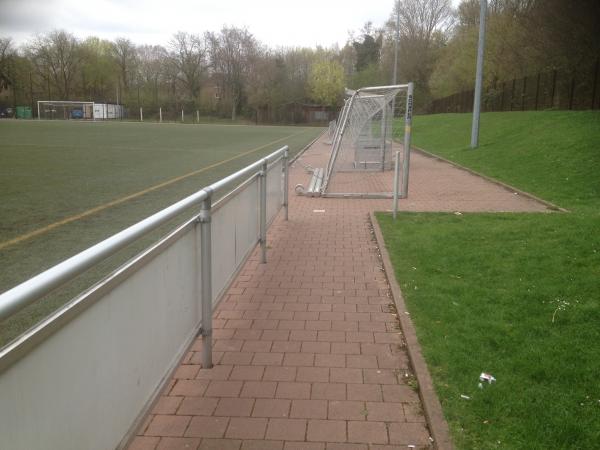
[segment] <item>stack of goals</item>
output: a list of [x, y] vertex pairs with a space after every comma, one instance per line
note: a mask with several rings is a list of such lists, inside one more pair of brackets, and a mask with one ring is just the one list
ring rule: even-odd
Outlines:
[[[413, 98], [413, 83], [399, 85], [367, 87], [354, 91], [346, 90], [347, 98], [339, 116], [332, 142], [332, 149], [329, 162], [320, 175], [322, 181], [319, 190], [320, 196], [331, 197], [391, 198], [406, 198], [408, 190], [408, 177]], [[403, 136], [404, 144], [397, 142]], [[402, 127], [402, 116], [404, 116], [404, 127]]]

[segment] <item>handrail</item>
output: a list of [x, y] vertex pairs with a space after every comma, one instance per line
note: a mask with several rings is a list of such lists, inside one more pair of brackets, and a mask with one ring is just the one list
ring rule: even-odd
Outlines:
[[268, 163], [285, 154], [289, 149], [287, 145], [248, 166], [216, 182], [172, 205], [125, 229], [18, 285], [0, 295], [0, 321], [13, 315], [28, 305], [36, 301], [118, 251], [162, 225], [194, 205], [199, 205], [213, 194], [235, 181], [255, 171], [261, 170], [263, 164]]

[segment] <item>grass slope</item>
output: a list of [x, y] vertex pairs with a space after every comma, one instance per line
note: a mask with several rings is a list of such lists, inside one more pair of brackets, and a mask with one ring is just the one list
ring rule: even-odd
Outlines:
[[[470, 115], [439, 115], [415, 118], [416, 145], [541, 196], [570, 209], [571, 213], [537, 214], [447, 214], [403, 213], [395, 224], [388, 215], [378, 215], [398, 278], [458, 449], [596, 449], [600, 440], [600, 258], [600, 221], [598, 191], [598, 152], [593, 150], [600, 138], [598, 113], [495, 113], [482, 115], [482, 147], [476, 151], [468, 150]], [[478, 377], [481, 371], [490, 371], [499, 381], [494, 385], [478, 389]], [[553, 164], [564, 159], [564, 148], [570, 149], [566, 164]]]
[[481, 115], [480, 148], [474, 151], [469, 148], [472, 114], [444, 114], [414, 117], [413, 144], [470, 168], [508, 183], [567, 208], [587, 207], [600, 205], [600, 123], [600, 111], [546, 111], [538, 112], [486, 113]]

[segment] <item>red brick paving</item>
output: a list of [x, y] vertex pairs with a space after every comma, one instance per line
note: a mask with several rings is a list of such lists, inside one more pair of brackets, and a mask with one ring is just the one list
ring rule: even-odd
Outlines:
[[[201, 340], [197, 340], [139, 430], [129, 449], [168, 449], [389, 450], [431, 446], [418, 394], [407, 384], [410, 370], [396, 318], [389, 308], [389, 290], [372, 237], [368, 219], [369, 210], [390, 210], [391, 200], [369, 200], [296, 197], [293, 193], [290, 197], [290, 221], [285, 223], [280, 216], [270, 229], [268, 263], [260, 264], [256, 255], [249, 260], [214, 313], [214, 369], [201, 369]], [[437, 160], [413, 153], [409, 199], [400, 201], [400, 209], [428, 211], [544, 211], [546, 207]], [[330, 148], [318, 141], [301, 159], [317, 168], [324, 166]], [[308, 182], [310, 176], [298, 164], [290, 170], [291, 185]]]

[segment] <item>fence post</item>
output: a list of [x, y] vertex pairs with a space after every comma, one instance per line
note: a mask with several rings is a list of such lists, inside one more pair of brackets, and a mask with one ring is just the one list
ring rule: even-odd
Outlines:
[[200, 276], [201, 280], [201, 298], [202, 326], [201, 331], [203, 339], [202, 344], [202, 368], [208, 369], [213, 367], [212, 358], [212, 255], [211, 219], [212, 199], [212, 191], [207, 188], [208, 197], [202, 201], [198, 220], [200, 224], [201, 240], [201, 272]]
[[593, 79], [592, 97], [591, 108], [593, 110], [595, 105], [595, 101], [597, 90], [597, 81], [600, 62], [600, 58], [597, 58], [596, 61]]
[[538, 108], [539, 94], [540, 80], [541, 74], [542, 73], [538, 72], [537, 77], [536, 87], [535, 102], [535, 110], [537, 111]]
[[198, 111], [197, 109], [196, 113], [197, 113], [196, 115], [197, 119], [197, 123], [200, 123], [199, 109]]
[[551, 100], [551, 107], [552, 109], [555, 105], [555, 98], [556, 88], [557, 74], [557, 70], [554, 70], [553, 73], [552, 89]]
[[289, 196], [289, 149], [286, 145], [284, 152], [283, 160], [284, 176], [284, 190], [283, 195], [284, 217], [285, 221], [288, 221], [289, 217], [289, 204], [288, 200]]
[[159, 107], [159, 122], [162, 123], [162, 107]]
[[181, 113], [181, 120], [183, 124], [184, 122], [184, 111], [182, 108]]
[[512, 88], [510, 102], [510, 111], [514, 110], [513, 109], [514, 98], [515, 92], [516, 83], [516, 79], [513, 79], [512, 84]]
[[140, 109], [140, 121], [143, 122], [143, 110], [141, 106]]
[[526, 75], [523, 79], [523, 86], [522, 99], [521, 110], [524, 111], [525, 111], [526, 105], [526, 97], [527, 81], [527, 77]]
[[569, 101], [569, 105], [568, 109], [571, 110], [573, 109], [573, 104], [575, 88], [575, 82], [576, 72], [574, 69], [573, 74], [571, 80], [570, 92]]
[[259, 192], [260, 200], [260, 206], [259, 210], [260, 218], [260, 236], [261, 258], [261, 263], [267, 263], [267, 253], [266, 232], [267, 224], [266, 226], [267, 206], [267, 182], [268, 160], [264, 158], [260, 174], [260, 188]]
[[393, 196], [393, 219], [396, 220], [398, 209], [399, 188], [400, 156], [400, 151], [396, 151], [395, 154], [394, 177]]

